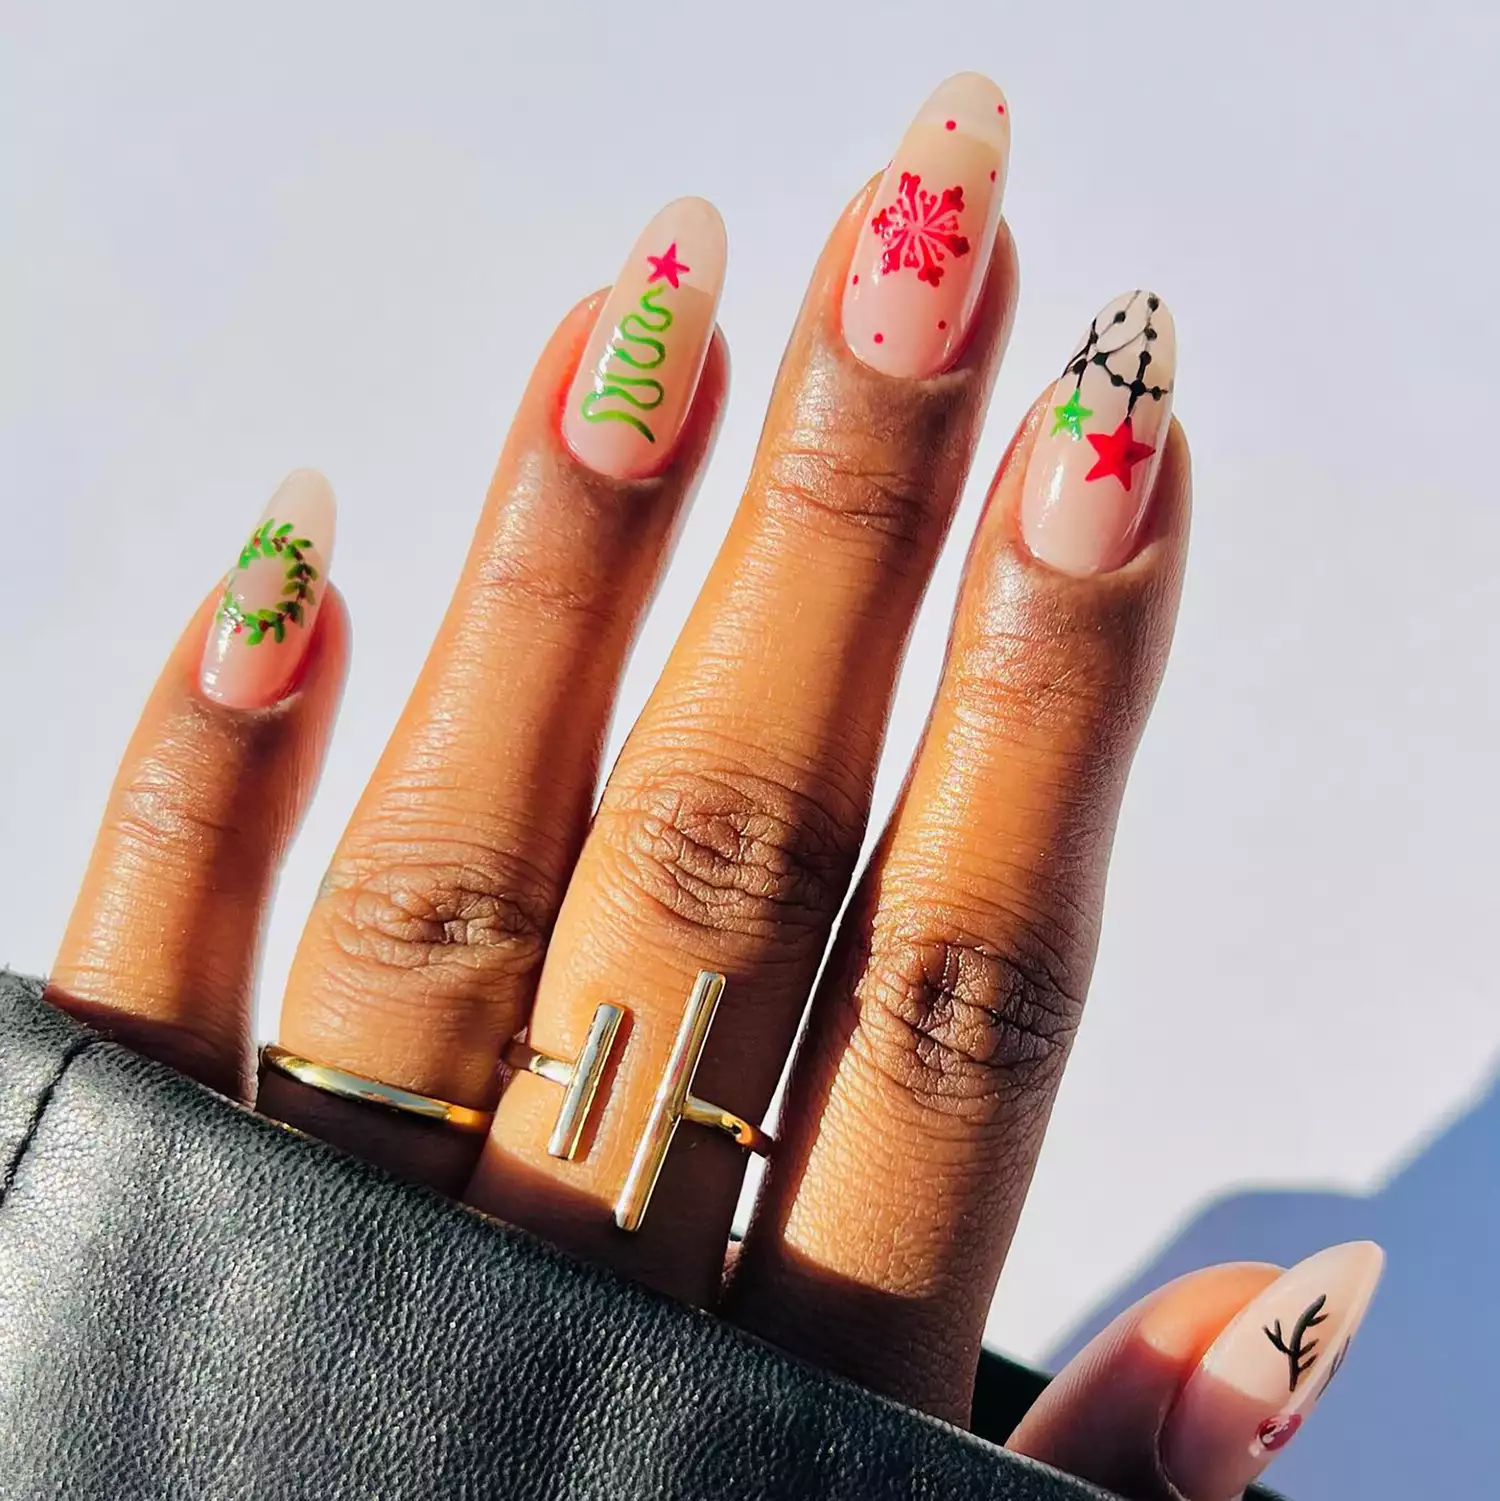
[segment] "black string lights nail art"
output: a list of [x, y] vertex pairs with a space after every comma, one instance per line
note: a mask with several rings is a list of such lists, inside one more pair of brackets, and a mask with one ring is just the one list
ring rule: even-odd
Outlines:
[[[1087, 482], [1115, 478], [1127, 492], [1132, 488], [1134, 467], [1156, 452], [1155, 446], [1137, 441], [1133, 429], [1134, 414], [1141, 400], [1161, 402], [1172, 388], [1147, 380], [1158, 332], [1153, 321], [1161, 305], [1157, 295], [1138, 290], [1102, 326], [1096, 316], [1081, 348], [1070, 358], [1063, 373], [1074, 377], [1074, 388], [1066, 402], [1053, 407], [1054, 419], [1051, 436], [1067, 432], [1075, 442], [1086, 440], [1094, 448], [1097, 460], [1085, 476]], [[1125, 417], [1112, 431], [1085, 431], [1084, 422], [1095, 414], [1095, 409], [1084, 405], [1083, 388], [1085, 379], [1127, 392]]]

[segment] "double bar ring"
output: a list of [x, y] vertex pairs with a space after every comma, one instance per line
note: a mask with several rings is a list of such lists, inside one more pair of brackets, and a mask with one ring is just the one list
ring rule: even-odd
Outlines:
[[683, 1121], [725, 1132], [745, 1149], [767, 1156], [775, 1144], [770, 1136], [734, 1113], [691, 1094], [691, 1085], [726, 984], [725, 975], [701, 970], [695, 979], [666, 1069], [657, 1089], [624, 1184], [614, 1206], [615, 1223], [622, 1231], [635, 1232], [641, 1225], [678, 1125]]
[[[691, 1094], [691, 1088], [726, 982], [724, 974], [700, 970], [690, 993], [664, 1074], [657, 1087], [625, 1179], [614, 1204], [614, 1223], [626, 1233], [640, 1229], [677, 1128], [682, 1122], [718, 1130], [751, 1152], [768, 1156], [775, 1143], [765, 1131], [736, 1114]], [[564, 1093], [546, 1149], [551, 1157], [571, 1161], [577, 1157], [600, 1084], [616, 1045], [626, 1010], [607, 1002], [596, 1007], [579, 1057], [571, 1061], [540, 1051], [517, 1037], [506, 1046], [502, 1059], [512, 1069], [529, 1072], [560, 1086]], [[487, 1132], [494, 1113], [475, 1110], [308, 1059], [273, 1044], [261, 1049], [264, 1065], [324, 1092], [446, 1125], [465, 1132]]]

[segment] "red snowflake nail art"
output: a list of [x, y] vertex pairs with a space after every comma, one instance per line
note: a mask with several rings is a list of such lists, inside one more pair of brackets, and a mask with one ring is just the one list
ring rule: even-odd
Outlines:
[[922, 106], [856, 224], [849, 271], [843, 283], [842, 330], [854, 356], [878, 371], [901, 378], [927, 378], [951, 367], [963, 351], [963, 336], [979, 304], [1000, 219], [999, 202], [1009, 143], [1008, 123], [994, 112], [1003, 100], [993, 82], [970, 72], [945, 81]]
[[943, 278], [945, 257], [961, 258], [971, 250], [968, 239], [957, 231], [964, 204], [963, 186], [955, 185], [935, 194], [921, 189], [921, 176], [903, 172], [895, 201], [873, 216], [872, 227], [885, 246], [880, 269], [887, 275], [904, 268], [917, 270], [917, 279], [936, 288]]

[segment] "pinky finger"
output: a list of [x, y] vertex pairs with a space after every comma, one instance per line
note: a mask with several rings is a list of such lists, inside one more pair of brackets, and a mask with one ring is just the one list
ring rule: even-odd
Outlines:
[[48, 1000], [131, 1046], [232, 1096], [248, 1099], [251, 1087], [251, 998], [264, 914], [281, 862], [315, 785], [339, 699], [348, 658], [348, 625], [342, 601], [324, 579], [333, 541], [333, 495], [322, 476], [299, 470], [284, 482], [234, 559], [229, 575], [201, 604], [165, 664], [119, 767], [92, 855], [51, 975]]
[[1185, 1275], [1132, 1306], [1091, 1342], [1051, 1383], [1012, 1435], [1007, 1447], [1138, 1501], [1233, 1501], [1302, 1426], [1341, 1366], [1375, 1289], [1384, 1259], [1378, 1247], [1366, 1242], [1332, 1247], [1285, 1271], [1258, 1262], [1224, 1265]]

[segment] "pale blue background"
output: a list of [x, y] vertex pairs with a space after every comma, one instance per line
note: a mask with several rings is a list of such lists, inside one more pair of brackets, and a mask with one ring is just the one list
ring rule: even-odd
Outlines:
[[[1199, 476], [1193, 558], [1174, 664], [1127, 799], [1094, 998], [990, 1329], [999, 1345], [1036, 1358], [1065, 1344], [1136, 1278], [1223, 1256], [1301, 1256], [1335, 1237], [1376, 1233], [1392, 1248], [1391, 1277], [1339, 1388], [1273, 1474], [1307, 1501], [1495, 1493], [1497, 1110], [1488, 1090], [1500, 1037], [1492, 954], [1496, 881], [1497, 431], [1497, 19], [1493, 4], [932, 3], [458, 4], [10, 0], [0, 10], [0, 686], [22, 713], [0, 739], [0, 845], [29, 859], [0, 863], [0, 959], [42, 970], [59, 935], [117, 754], [162, 655], [285, 469], [315, 463], [331, 475], [343, 504], [336, 572], [355, 613], [356, 664], [324, 790], [289, 867], [267, 951], [261, 1025], [268, 1031], [304, 907], [436, 626], [527, 364], [564, 308], [611, 275], [646, 216], [672, 195], [700, 191], [721, 204], [733, 246], [722, 320], [734, 350], [735, 398], [714, 468], [626, 685], [623, 724], [639, 704], [730, 513], [786, 333], [820, 241], [848, 194], [883, 161], [928, 87], [959, 67], [989, 70], [1010, 93], [1016, 140], [1007, 209], [1023, 258], [1021, 313], [965, 511], [915, 641], [880, 791], [887, 806], [931, 694], [960, 553], [981, 490], [1020, 412], [1058, 367], [1095, 308], [1122, 288], [1149, 283], [1172, 302], [1182, 340], [1179, 397]], [[1424, 1454], [1440, 1479], [1412, 1479]]]

